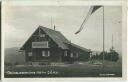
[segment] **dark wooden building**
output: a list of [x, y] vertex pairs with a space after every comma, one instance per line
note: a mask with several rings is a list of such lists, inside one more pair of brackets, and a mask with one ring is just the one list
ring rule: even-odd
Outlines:
[[90, 56], [91, 51], [88, 49], [84, 48], [72, 43], [68, 40], [58, 31], [53, 30], [42, 26], [39, 26], [36, 30], [25, 43], [20, 49], [21, 51], [22, 49], [25, 53], [25, 58], [26, 62], [36, 62], [40, 63], [45, 62], [66, 62], [83, 61], [88, 61]]

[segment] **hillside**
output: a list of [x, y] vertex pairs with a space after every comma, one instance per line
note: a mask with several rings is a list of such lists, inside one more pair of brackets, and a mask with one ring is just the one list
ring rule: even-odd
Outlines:
[[5, 48], [5, 62], [10, 63], [14, 63], [18, 62], [19, 63], [24, 62], [24, 58], [25, 60], [23, 53], [22, 55], [19, 51], [18, 53], [18, 48], [14, 47], [15, 48]]

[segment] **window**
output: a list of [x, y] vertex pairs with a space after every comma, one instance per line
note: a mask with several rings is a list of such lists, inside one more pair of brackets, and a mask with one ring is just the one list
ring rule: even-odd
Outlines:
[[71, 59], [73, 57], [73, 53], [71, 53], [70, 55]]
[[64, 54], [64, 56], [67, 56], [67, 51], [65, 51]]
[[42, 51], [42, 56], [45, 57], [49, 57], [50, 55], [50, 51]]
[[45, 34], [41, 34], [40, 37], [45, 37]]
[[45, 51], [42, 51], [42, 56], [45, 56]]
[[32, 56], [32, 52], [28, 52], [28, 56]]
[[48, 56], [50, 56], [50, 51], [48, 51]]

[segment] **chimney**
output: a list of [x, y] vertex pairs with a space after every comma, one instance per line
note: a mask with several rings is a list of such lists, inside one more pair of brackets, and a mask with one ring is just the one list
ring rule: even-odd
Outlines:
[[54, 26], [54, 32], [56, 29], [55, 24]]

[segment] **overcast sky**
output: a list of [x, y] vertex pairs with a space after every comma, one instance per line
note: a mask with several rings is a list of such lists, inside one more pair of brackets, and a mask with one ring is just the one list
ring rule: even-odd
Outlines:
[[[102, 31], [103, 27], [102, 26], [103, 22], [102, 17], [102, 8], [98, 9], [89, 19], [86, 23], [83, 30], [78, 34], [76, 35], [74, 34], [79, 28], [84, 19], [85, 16], [86, 18], [87, 13], [89, 10], [90, 6], [7, 6], [4, 11], [5, 12], [4, 19], [4, 25], [5, 33], [4, 37], [5, 43], [5, 48], [17, 47], [21, 47], [30, 36], [38, 27], [40, 25], [44, 26], [48, 28], [51, 28], [51, 16], [53, 20], [53, 24], [57, 25], [56, 26], [56, 30], [61, 32], [66, 38], [72, 42], [89, 49], [100, 51], [102, 50], [102, 41], [103, 43], [102, 35]], [[122, 26], [121, 15], [122, 11], [120, 6], [105, 6], [105, 14], [104, 12], [105, 20], [105, 50], [109, 50], [111, 48], [112, 44], [112, 33], [114, 37], [114, 45], [115, 49], [119, 52], [121, 52], [121, 38]]]

